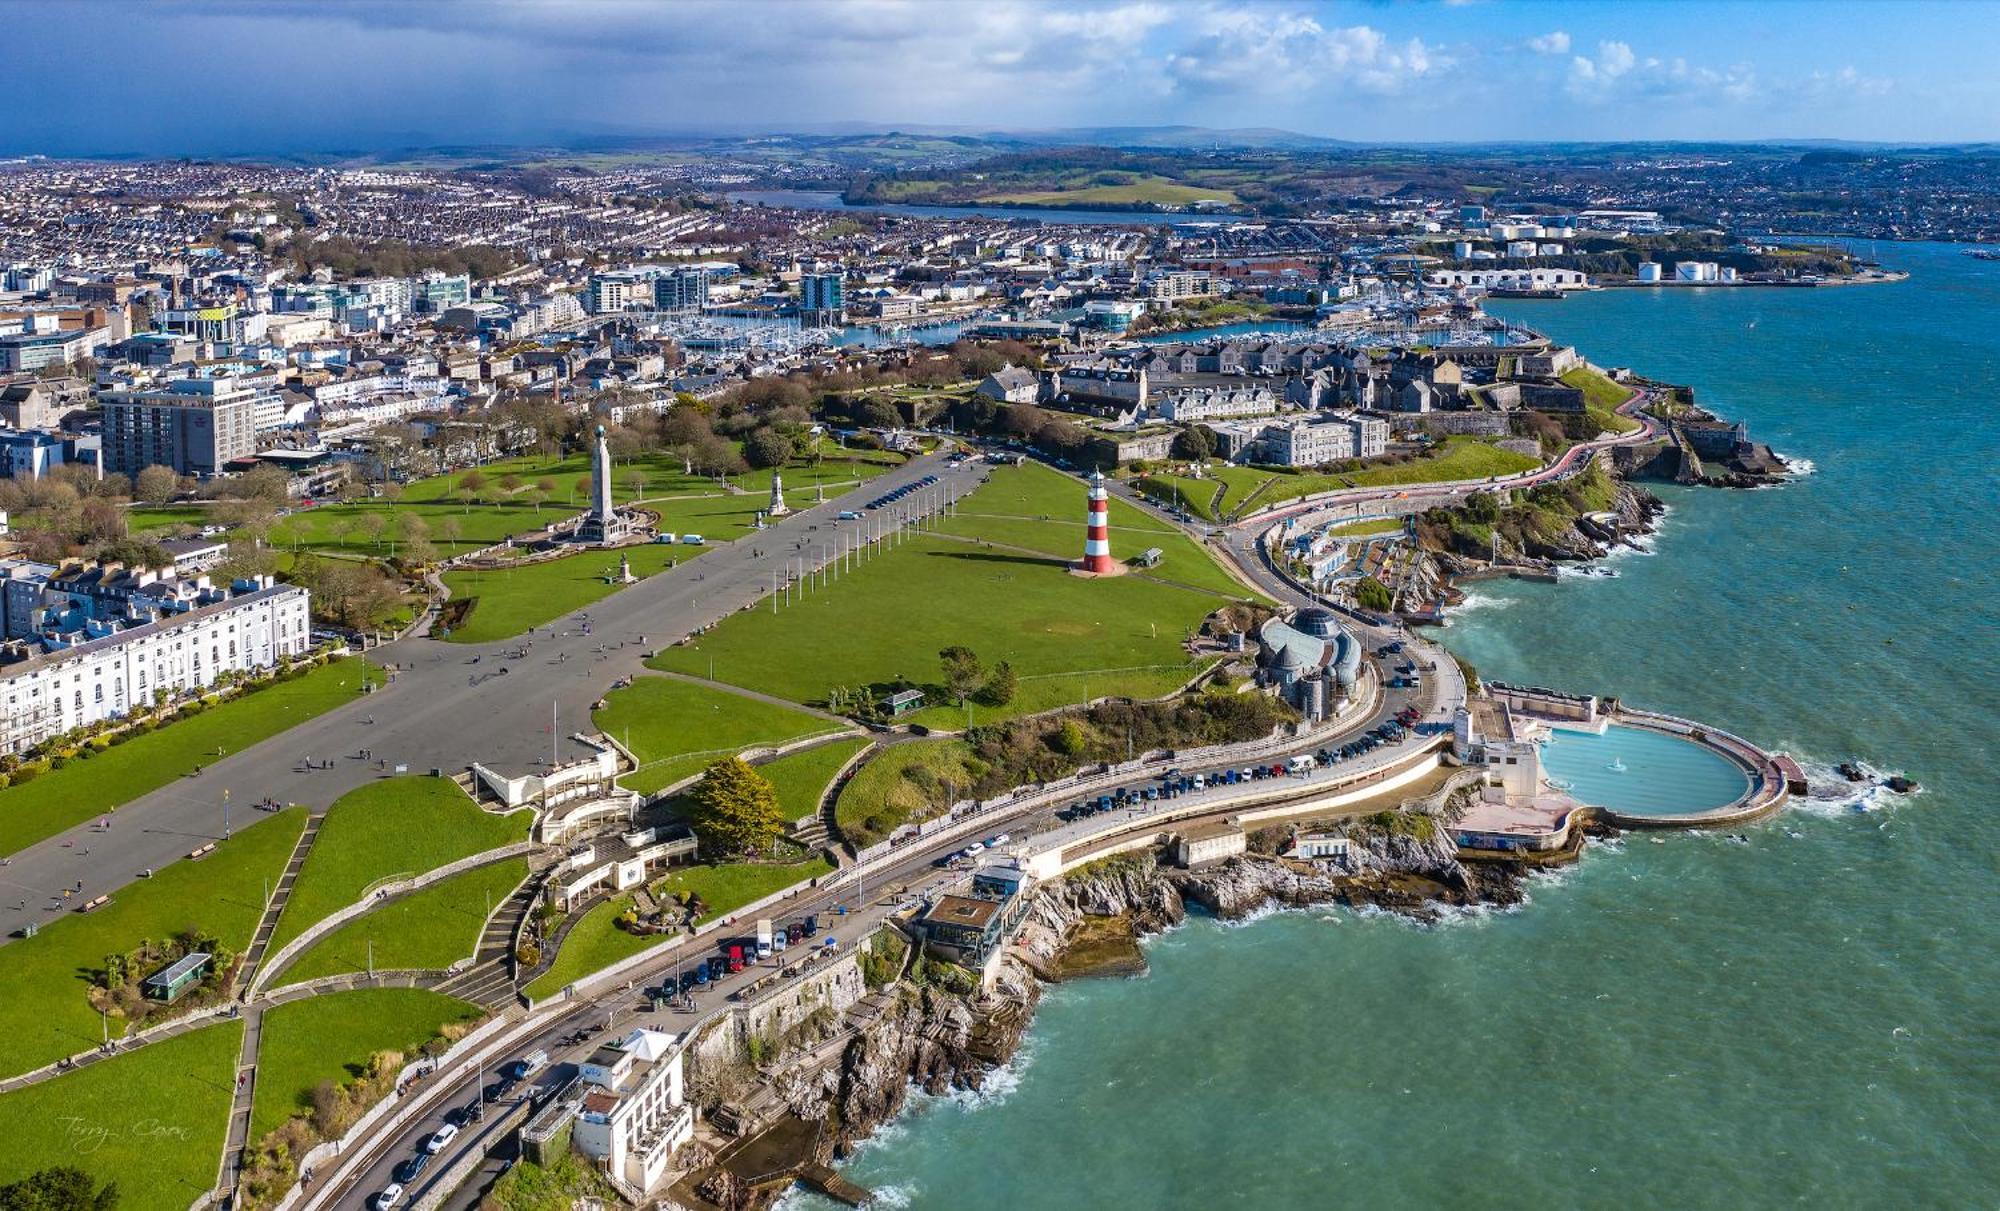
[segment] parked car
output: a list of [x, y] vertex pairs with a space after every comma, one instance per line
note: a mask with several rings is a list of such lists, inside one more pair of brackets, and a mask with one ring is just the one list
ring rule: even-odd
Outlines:
[[377, 1211], [385, 1211], [396, 1206], [401, 1200], [404, 1192], [403, 1185], [393, 1183], [376, 1194], [371, 1201], [371, 1206]]
[[425, 1171], [433, 1156], [427, 1151], [417, 1153], [398, 1164], [393, 1172], [396, 1184], [405, 1186], [415, 1181]]
[[460, 1128], [447, 1122], [424, 1143], [424, 1151], [430, 1154], [435, 1155], [450, 1145], [460, 1132]]

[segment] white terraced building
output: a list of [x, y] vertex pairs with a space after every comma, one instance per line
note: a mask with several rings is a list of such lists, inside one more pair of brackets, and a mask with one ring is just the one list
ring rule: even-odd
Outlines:
[[650, 1193], [670, 1171], [674, 1152], [692, 1138], [695, 1126], [694, 1107], [685, 1100], [682, 1041], [669, 1033], [639, 1028], [614, 1043], [604, 1044], [580, 1065], [579, 1076], [592, 1088], [585, 1094], [572, 1132], [577, 1149], [600, 1162], [610, 1176], [637, 1192]]
[[150, 705], [162, 689], [171, 694], [207, 688], [224, 672], [269, 668], [285, 658], [304, 655], [310, 648], [309, 593], [301, 587], [276, 585], [263, 578], [245, 582], [226, 599], [0, 668], [0, 752], [19, 752], [51, 737]]

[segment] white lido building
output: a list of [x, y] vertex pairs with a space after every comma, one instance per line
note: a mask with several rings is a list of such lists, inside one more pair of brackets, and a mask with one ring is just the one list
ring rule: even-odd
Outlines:
[[638, 1192], [649, 1192], [669, 1173], [674, 1152], [693, 1137], [695, 1108], [686, 1102], [683, 1078], [683, 1049], [673, 1034], [639, 1028], [616, 1042], [603, 1045], [580, 1065], [579, 1077], [592, 1087], [584, 1096], [571, 1136], [578, 1150], [598, 1161], [611, 1178]]
[[221, 599], [141, 625], [117, 630], [0, 668], [0, 695], [4, 695], [4, 711], [0, 713], [0, 752], [17, 752], [74, 729], [127, 714], [132, 709], [151, 705], [162, 689], [172, 694], [208, 688], [225, 672], [258, 670], [306, 653], [310, 646], [309, 593], [301, 587], [277, 585], [267, 577], [234, 583]]

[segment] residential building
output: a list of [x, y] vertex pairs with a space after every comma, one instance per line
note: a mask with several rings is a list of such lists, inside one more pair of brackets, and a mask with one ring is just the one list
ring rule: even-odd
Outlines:
[[836, 269], [829, 271], [811, 271], [800, 276], [800, 311], [803, 322], [808, 326], [828, 327], [841, 325], [845, 312], [845, 274], [843, 270]]
[[259, 393], [225, 377], [177, 380], [162, 390], [107, 392], [102, 396], [105, 469], [128, 475], [152, 464], [166, 465], [181, 474], [209, 476], [220, 472], [230, 461], [255, 455]]
[[[52, 641], [63, 645], [0, 670], [0, 752], [17, 752], [77, 728], [120, 717], [160, 696], [205, 689], [224, 673], [266, 668], [310, 650], [309, 595], [302, 587], [277, 585], [264, 578], [210, 591], [181, 609], [163, 611], [156, 620], [122, 629], [112, 623], [95, 620]], [[7, 587], [11, 603], [14, 586], [10, 580]]]

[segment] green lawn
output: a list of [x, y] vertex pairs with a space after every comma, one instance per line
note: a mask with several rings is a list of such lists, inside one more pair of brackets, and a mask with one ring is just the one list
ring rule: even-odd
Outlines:
[[596, 728], [628, 745], [641, 762], [639, 769], [621, 779], [624, 785], [647, 794], [698, 772], [715, 761], [754, 746], [775, 745], [805, 736], [839, 730], [843, 725], [805, 712], [670, 677], [641, 677], [630, 686], [605, 694], [605, 708], [592, 714]]
[[275, 986], [299, 983], [326, 976], [368, 970], [371, 959], [375, 970], [445, 969], [460, 959], [474, 956], [491, 906], [496, 911], [528, 874], [526, 858], [512, 858], [454, 875], [387, 903], [348, 922], [311, 945], [277, 977]]
[[526, 839], [533, 814], [524, 809], [502, 817], [483, 810], [449, 779], [412, 775], [369, 783], [341, 797], [329, 810], [296, 881], [269, 946], [273, 952], [328, 915], [359, 900], [370, 885], [394, 876], [409, 877], [462, 858]]
[[1405, 529], [1404, 519], [1392, 518], [1383, 518], [1353, 522], [1333, 527], [1329, 532], [1337, 536], [1348, 537], [1359, 537], [1400, 532]]
[[823, 858], [816, 857], [795, 864], [733, 863], [684, 867], [652, 885], [654, 893], [662, 902], [683, 891], [700, 897], [707, 906], [697, 921], [701, 923], [732, 913], [746, 905], [799, 883], [830, 873], [834, 867]]
[[1586, 412], [1600, 432], [1629, 433], [1642, 427], [1641, 423], [1617, 412], [1617, 408], [1628, 400], [1633, 392], [1589, 366], [1580, 366], [1562, 374], [1561, 381], [1584, 392]]
[[615, 581], [620, 553], [627, 558], [633, 576], [643, 578], [700, 555], [708, 548], [669, 544], [641, 544], [617, 552], [590, 551], [550, 561], [498, 569], [448, 572], [442, 578], [455, 599], [474, 599], [471, 609], [446, 638], [456, 643], [482, 643], [512, 637], [594, 603], [623, 587]]
[[1453, 436], [1446, 438], [1444, 447], [1434, 458], [1421, 458], [1400, 464], [1378, 466], [1344, 474], [1280, 474], [1249, 503], [1254, 507], [1267, 507], [1304, 497], [1348, 487], [1378, 487], [1450, 482], [1520, 474], [1541, 466], [1539, 459], [1501, 449], [1485, 441], [1465, 436]]
[[[1038, 464], [996, 469], [991, 480], [963, 504], [960, 514], [943, 522], [939, 532], [1032, 549], [1066, 561], [1080, 558], [1085, 534], [1085, 488], [1080, 482]], [[1163, 564], [1145, 574], [1231, 598], [1253, 596], [1198, 544], [1176, 528], [1115, 496], [1109, 500], [1110, 539], [1114, 556], [1128, 561], [1150, 547], [1162, 550]]]
[[[295, 679], [271, 685], [167, 725], [22, 784], [0, 790], [0, 853], [12, 853], [180, 779], [190, 795], [206, 794], [218, 797], [217, 828], [220, 824], [219, 796], [224, 788], [210, 776], [199, 783], [185, 778], [197, 763], [214, 762], [217, 748], [232, 754], [357, 697], [364, 676], [379, 681], [380, 673], [364, 661], [335, 661]], [[237, 788], [240, 796], [254, 797], [254, 788]]]
[[893, 744], [861, 767], [843, 788], [835, 804], [836, 823], [843, 837], [859, 848], [881, 841], [904, 823], [926, 819], [942, 807], [963, 796], [975, 777], [965, 766], [973, 754], [969, 745], [957, 739], [932, 739]]
[[[667, 648], [652, 658], [656, 667], [706, 676], [712, 656], [717, 678], [799, 702], [821, 702], [833, 688], [885, 687], [902, 677], [926, 688], [932, 705], [915, 722], [962, 727], [967, 714], [939, 690], [939, 650], [955, 644], [970, 646], [988, 664], [1009, 660], [1021, 681], [1013, 702], [1001, 707], [973, 705], [974, 722], [1050, 709], [1092, 696], [1116, 694], [1150, 697], [1170, 692], [1199, 671], [1182, 650], [1182, 641], [1225, 598], [1134, 575], [1094, 581], [1071, 575], [1064, 558], [977, 547], [956, 539], [924, 535], [880, 551], [792, 607], [735, 614], [693, 643]], [[1008, 512], [1009, 498], [996, 491], [1007, 481], [996, 473], [995, 481], [967, 498], [962, 515], [944, 524], [953, 533], [1045, 542], [1050, 523]], [[1208, 557], [1190, 544], [1167, 558], [1175, 576], [1185, 576]], [[1038, 467], [1016, 470], [1067, 482]]]
[[[482, 548], [513, 536], [534, 532], [587, 506], [590, 477], [589, 457], [581, 454], [557, 460], [525, 455], [409, 483], [396, 499], [374, 498], [295, 509], [271, 528], [270, 543], [284, 551], [316, 550], [382, 557], [393, 552], [400, 516], [415, 515], [425, 520], [433, 546], [446, 555]], [[741, 530], [768, 498], [770, 470], [755, 471], [721, 480], [684, 473], [677, 459], [657, 453], [614, 461], [613, 492], [619, 503], [665, 501], [663, 529], [703, 532], [699, 524], [671, 524], [706, 521], [716, 532]], [[785, 468], [787, 491], [824, 484], [830, 497], [887, 469], [880, 461], [853, 452], [828, 455], [817, 464]], [[196, 506], [146, 511], [143, 524], [149, 527], [205, 520]], [[472, 502], [458, 495], [461, 484], [475, 470], [486, 482]], [[532, 500], [537, 484], [547, 480], [555, 487], [538, 507]], [[370, 515], [383, 519], [381, 532], [372, 536], [367, 528]], [[681, 498], [702, 498], [705, 506], [692, 506]], [[521, 482], [514, 488], [502, 486], [511, 477]]]
[[312, 1111], [311, 1093], [323, 1079], [342, 1084], [360, 1075], [369, 1058], [379, 1051], [394, 1050], [414, 1058], [416, 1049], [449, 1024], [475, 1022], [485, 1015], [478, 1007], [452, 997], [421, 989], [363, 989], [309, 998], [272, 1007], [263, 1020], [250, 1138], [254, 1141], [283, 1125], [288, 1118]]
[[869, 744], [867, 739], [857, 738], [832, 742], [759, 765], [756, 770], [772, 783], [777, 792], [780, 810], [786, 820], [795, 821], [814, 814], [826, 787], [851, 758]]
[[212, 507], [205, 505], [168, 505], [164, 506], [134, 506], [126, 511], [128, 531], [136, 536], [178, 525], [202, 526], [212, 521]]
[[1195, 516], [1212, 523], [1219, 522], [1212, 506], [1217, 496], [1217, 483], [1213, 480], [1160, 472], [1153, 472], [1133, 480], [1136, 490], [1169, 507], [1180, 508]]
[[16, 1181], [40, 1169], [64, 1165], [82, 1168], [100, 1182], [117, 1182], [120, 1211], [181, 1211], [214, 1186], [227, 1130], [235, 1066], [241, 1043], [242, 1023], [226, 1021], [0, 1097], [0, 1182]]
[[671, 940], [671, 935], [642, 935], [629, 933], [617, 927], [616, 919], [631, 903], [630, 898], [612, 898], [599, 903], [585, 913], [566, 936], [554, 962], [545, 973], [522, 989], [530, 999], [538, 1000], [554, 995], [568, 984], [649, 947]]
[[[101, 968], [106, 955], [129, 951], [147, 939], [161, 940], [194, 926], [211, 932], [224, 944], [239, 952], [248, 944], [264, 907], [266, 886], [275, 885], [306, 822], [304, 809], [292, 808], [241, 827], [201, 862], [180, 861], [117, 892], [110, 904], [89, 915], [44, 913], [31, 900], [29, 913], [42, 927], [38, 935], [0, 948], [0, 1055], [0, 1074], [19, 1073], [95, 1045], [101, 1038], [100, 1014], [86, 1002], [91, 974]], [[120, 1021], [109, 1023], [114, 1036], [123, 1033]]]

